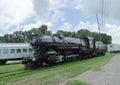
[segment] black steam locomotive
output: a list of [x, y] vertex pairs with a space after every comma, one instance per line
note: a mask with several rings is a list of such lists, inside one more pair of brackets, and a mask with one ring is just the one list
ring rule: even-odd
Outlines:
[[51, 36], [46, 35], [42, 35], [34, 37], [31, 42], [31, 45], [33, 49], [33, 54], [32, 58], [31, 56], [26, 58], [25, 57], [23, 61], [22, 62], [24, 65], [25, 63], [25, 68], [33, 68], [43, 65], [43, 63], [45, 63], [49, 65], [52, 65], [57, 63], [66, 62], [82, 59], [90, 57], [93, 57], [99, 55], [104, 55], [106, 51], [106, 47], [105, 46], [102, 42], [98, 41], [95, 42], [93, 38], [91, 37], [83, 37], [79, 38], [69, 37], [63, 37], [59, 34], [55, 34]]

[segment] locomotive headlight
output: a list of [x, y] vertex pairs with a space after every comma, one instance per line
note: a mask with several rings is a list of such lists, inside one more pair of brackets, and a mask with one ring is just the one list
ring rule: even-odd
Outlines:
[[32, 61], [36, 61], [36, 58], [34, 57], [33, 56]]

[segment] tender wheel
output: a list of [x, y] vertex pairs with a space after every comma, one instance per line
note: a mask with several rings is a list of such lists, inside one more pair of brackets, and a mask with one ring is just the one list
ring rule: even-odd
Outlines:
[[8, 60], [0, 60], [0, 65], [4, 65], [7, 61]]

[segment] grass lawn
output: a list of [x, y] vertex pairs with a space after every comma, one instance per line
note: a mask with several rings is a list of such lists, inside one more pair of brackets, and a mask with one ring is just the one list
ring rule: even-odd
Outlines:
[[[60, 83], [72, 78], [87, 71], [91, 69], [95, 70], [99, 70], [101, 66], [105, 65], [112, 57], [116, 55], [117, 54], [111, 53], [106, 53], [106, 55], [104, 56], [96, 57], [83, 60], [79, 60], [79, 61], [72, 62], [56, 65], [49, 67], [47, 66], [40, 68], [32, 70], [25, 70], [23, 69], [23, 65], [19, 64], [15, 64], [10, 66], [11, 65], [0, 66], [0, 85], [7, 85], [5, 84], [12, 85], [58, 85], [58, 83]], [[9, 72], [6, 74], [9, 76], [5, 76], [3, 75], [7, 75], [5, 74], [7, 73], [3, 74], [1, 73], [5, 71]], [[16, 70], [19, 68], [21, 70]], [[72, 85], [71, 83], [70, 85]], [[84, 83], [83, 85], [85, 85]]]
[[22, 64], [18, 63], [13, 63], [15, 64], [9, 64], [1, 65], [0, 68], [0, 73], [3, 73], [13, 71], [21, 69], [24, 67]]

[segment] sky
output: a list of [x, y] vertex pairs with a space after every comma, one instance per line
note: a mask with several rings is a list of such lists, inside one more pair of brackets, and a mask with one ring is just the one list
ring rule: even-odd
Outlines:
[[54, 34], [57, 30], [72, 31], [76, 31], [82, 29], [87, 29], [90, 31], [95, 32], [99, 32], [98, 30], [98, 26], [97, 22], [96, 15], [97, 14], [99, 21], [101, 29], [101, 33], [105, 33], [111, 36], [112, 36], [112, 43], [116, 44], [120, 44], [120, 9], [119, 11], [120, 5], [120, 0], [0, 0], [0, 35], [2, 36], [5, 34], [10, 34], [16, 31], [27, 31], [33, 28], [35, 28], [39, 27], [43, 24], [45, 24], [47, 25], [49, 30], [51, 30]]

